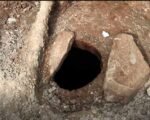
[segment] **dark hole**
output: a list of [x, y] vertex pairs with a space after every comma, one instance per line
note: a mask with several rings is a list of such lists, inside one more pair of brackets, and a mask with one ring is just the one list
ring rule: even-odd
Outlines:
[[89, 83], [100, 73], [101, 69], [101, 63], [100, 58], [99, 58], [95, 55], [85, 50], [79, 49], [81, 48], [72, 47], [66, 58], [63, 63], [59, 70], [56, 73], [54, 77], [54, 81], [62, 88], [69, 90], [74, 90], [82, 87], [88, 84]]

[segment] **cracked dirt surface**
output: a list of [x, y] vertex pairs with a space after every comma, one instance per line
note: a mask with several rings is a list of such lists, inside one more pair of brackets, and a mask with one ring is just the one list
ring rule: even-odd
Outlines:
[[[35, 95], [35, 86], [33, 82], [34, 76], [31, 76], [25, 63], [17, 60], [21, 50], [24, 46], [25, 41], [24, 37], [35, 19], [36, 14], [39, 9], [40, 3], [36, 1], [22, 1], [0, 1], [0, 7], [1, 11], [0, 12], [0, 119], [3, 120], [24, 120], [29, 119], [34, 120], [50, 120], [48, 119], [57, 120], [129, 120], [141, 120], [139, 119], [150, 120], [150, 97], [146, 93], [146, 89], [150, 84], [148, 83], [143, 87], [133, 99], [127, 104], [123, 105], [116, 103], [107, 103], [99, 98], [96, 94], [93, 98], [96, 99], [97, 97], [99, 102], [94, 102], [89, 105], [86, 104], [81, 110], [73, 106], [69, 109], [66, 105], [68, 101], [61, 96], [61, 101], [56, 94], [58, 91], [58, 86], [53, 82], [51, 83], [51, 87], [45, 91], [44, 96], [46, 100], [45, 102], [49, 101], [49, 103], [44, 104], [40, 105]], [[136, 39], [137, 44], [144, 56], [146, 61], [150, 64], [150, 13], [150, 2], [146, 1], [139, 2], [135, 1], [125, 2], [119, 2], [115, 1], [109, 2], [78, 2], [72, 1], [72, 2], [59, 5], [58, 2], [55, 6], [55, 8], [52, 12], [51, 19], [49, 25], [49, 29], [50, 40], [54, 38], [59, 32], [67, 28], [77, 32], [77, 39], [88, 38], [89, 42], [94, 46], [102, 46], [100, 50], [104, 57], [103, 61], [107, 60], [111, 47], [113, 37], [118, 33], [121, 32], [129, 33], [139, 37]], [[110, 33], [110, 37], [104, 38], [100, 33], [104, 30]], [[15, 18], [16, 21], [10, 23], [8, 22], [9, 18]], [[80, 103], [79, 106], [83, 106]], [[84, 99], [82, 98], [82, 99], [84, 103]], [[84, 42], [88, 41], [83, 40]], [[51, 40], [49, 44], [51, 44]]]

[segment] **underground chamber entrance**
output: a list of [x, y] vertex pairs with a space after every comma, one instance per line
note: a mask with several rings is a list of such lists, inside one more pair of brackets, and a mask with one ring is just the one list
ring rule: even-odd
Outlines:
[[58, 85], [61, 88], [66, 89], [72, 91], [70, 90], [75, 90], [81, 88], [85, 86], [95, 79], [96, 78], [99, 73], [100, 75], [102, 65], [101, 60], [101, 58], [96, 56], [96, 55], [86, 50], [81, 49], [77, 47], [73, 46], [66, 57], [59, 69], [54, 76], [54, 80]]

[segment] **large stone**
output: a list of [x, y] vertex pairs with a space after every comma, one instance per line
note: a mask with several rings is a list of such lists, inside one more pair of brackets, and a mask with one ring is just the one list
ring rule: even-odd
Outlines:
[[136, 93], [144, 84], [148, 78], [149, 74], [150, 73], [148, 64], [145, 61], [140, 51], [136, 45], [134, 41], [134, 39], [131, 35], [122, 33], [122, 34], [117, 35], [113, 42], [112, 49], [109, 58], [108, 63], [105, 80], [104, 83], [104, 94], [106, 101], [115, 102], [127, 102], [132, 96], [136, 94]]
[[59, 68], [60, 67], [68, 52], [70, 50], [74, 40], [74, 33], [70, 31], [62, 31], [64, 32], [60, 32], [57, 36], [52, 45], [46, 50], [45, 61], [44, 65], [43, 78], [43, 82], [46, 83], [50, 80], [47, 79], [50, 79], [55, 73]]

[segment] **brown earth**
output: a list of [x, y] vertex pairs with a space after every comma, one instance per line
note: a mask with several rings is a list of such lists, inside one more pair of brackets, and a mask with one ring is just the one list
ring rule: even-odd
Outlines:
[[[129, 103], [125, 105], [115, 103], [108, 103], [101, 99], [102, 90], [101, 89], [106, 70], [109, 55], [114, 37], [120, 33], [125, 33], [133, 35], [136, 43], [144, 57], [146, 62], [150, 64], [150, 14], [150, 2], [142, 1], [130, 1], [126, 2], [120, 1], [110, 1], [104, 2], [100, 1], [96, 2], [87, 1], [89, 2], [82, 1], [78, 2], [74, 1], [68, 3], [63, 1], [60, 5], [56, 3], [51, 15], [51, 19], [49, 22], [49, 33], [50, 39], [46, 41], [50, 46], [58, 33], [64, 30], [68, 29], [75, 32], [76, 38], [76, 43], [82, 46], [82, 43], [86, 44], [90, 48], [94, 47], [101, 54], [104, 68], [99, 76], [100, 79], [96, 78], [93, 82], [79, 90], [70, 92], [59, 88], [55, 82], [51, 81], [49, 87], [44, 90], [44, 95], [39, 97], [43, 101], [42, 105], [39, 104], [35, 91], [34, 84], [28, 79], [33, 79], [25, 69], [26, 65], [22, 64], [21, 68], [19, 67], [17, 59], [21, 49], [24, 47], [24, 36], [26, 35], [35, 19], [36, 14], [39, 9], [40, 3], [36, 1], [1, 1], [0, 4], [0, 85], [0, 120], [6, 119], [17, 120], [35, 119], [44, 120], [50, 119], [55, 120], [89, 120], [135, 120], [139, 119], [150, 120], [150, 97], [144, 92], [148, 86], [148, 82]], [[102, 34], [103, 30], [109, 33], [109, 37], [104, 37]], [[16, 22], [8, 23], [8, 18], [15, 18]]]

